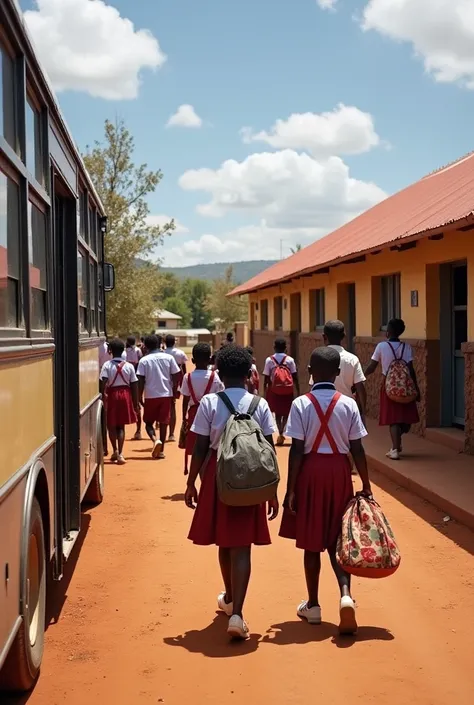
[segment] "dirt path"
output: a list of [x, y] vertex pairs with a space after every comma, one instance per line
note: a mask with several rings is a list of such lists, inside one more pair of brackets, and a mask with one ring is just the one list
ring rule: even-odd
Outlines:
[[[290, 543], [276, 537], [278, 525], [273, 526], [274, 545], [254, 550], [253, 577], [245, 613], [253, 633], [249, 643], [228, 644], [224, 618], [215, 612], [215, 597], [221, 586], [214, 549], [193, 547], [186, 539], [191, 515], [182, 502], [182, 453], [175, 444], [167, 446], [167, 461], [149, 461], [149, 442], [127, 443], [126, 453], [130, 461], [124, 468], [108, 467], [105, 504], [84, 516], [88, 529], [72, 579], [59, 586], [52, 609], [61, 617], [48, 628], [44, 665], [39, 683], [29, 699], [8, 701], [36, 705], [143, 705], [150, 703], [210, 705], [243, 701], [256, 705], [264, 700], [279, 705], [326, 702], [332, 705], [371, 703], [423, 705], [471, 705], [474, 688], [473, 652], [474, 533], [453, 524], [445, 526], [438, 511], [393, 485], [389, 495], [384, 477], [374, 477], [378, 497], [391, 521], [402, 549], [403, 564], [396, 576], [383, 581], [357, 581], [356, 588], [360, 629], [357, 639], [337, 637], [338, 602], [335, 581], [325, 560], [322, 586], [323, 626], [313, 628], [295, 618], [295, 606], [305, 595], [301, 554]], [[288, 449], [278, 451], [285, 469]]]

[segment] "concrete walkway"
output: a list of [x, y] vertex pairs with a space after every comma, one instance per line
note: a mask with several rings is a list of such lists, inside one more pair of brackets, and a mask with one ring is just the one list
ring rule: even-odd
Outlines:
[[388, 428], [380, 428], [376, 421], [368, 420], [369, 435], [364, 443], [370, 467], [378, 471], [393, 481], [417, 494], [432, 503], [452, 518], [474, 529], [474, 457], [461, 453], [457, 453], [451, 449], [411, 434], [403, 437], [403, 455], [399, 461], [390, 461], [385, 455], [390, 445], [390, 441]]

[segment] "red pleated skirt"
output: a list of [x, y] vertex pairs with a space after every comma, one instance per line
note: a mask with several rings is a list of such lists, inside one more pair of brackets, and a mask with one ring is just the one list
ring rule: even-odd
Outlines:
[[389, 399], [385, 390], [385, 378], [383, 378], [380, 395], [379, 426], [385, 426], [395, 424], [405, 424], [409, 425], [419, 423], [419, 418], [416, 402], [414, 401], [408, 404], [397, 403]]
[[107, 426], [110, 428], [123, 426], [137, 423], [137, 416], [134, 409], [130, 387], [125, 385], [119, 386], [108, 387], [107, 392]]
[[267, 401], [269, 405], [271, 411], [277, 416], [281, 416], [288, 417], [290, 412], [293, 399], [293, 394], [283, 395], [275, 394], [270, 387], [267, 392]]
[[348, 503], [353, 496], [353, 488], [350, 463], [347, 455], [339, 454], [323, 454], [311, 452], [304, 457], [303, 466], [297, 479], [296, 492], [296, 514], [292, 514], [288, 509], [284, 509], [279, 535], [284, 538], [295, 540], [297, 548], [314, 552], [322, 552], [335, 546], [341, 530], [343, 516]]
[[229, 548], [256, 545], [267, 545], [271, 543], [267, 520], [265, 504], [246, 507], [233, 507], [223, 504], [218, 497], [216, 478], [217, 452], [214, 450], [204, 471], [199, 496], [198, 505], [194, 513], [193, 519], [188, 537], [195, 545], [216, 545], [223, 548]]

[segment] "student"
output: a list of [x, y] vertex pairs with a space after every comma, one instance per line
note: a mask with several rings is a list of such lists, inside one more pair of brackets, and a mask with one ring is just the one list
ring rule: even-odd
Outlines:
[[351, 596], [349, 576], [336, 562], [336, 546], [345, 509], [353, 494], [351, 469], [347, 453], [351, 453], [362, 481], [364, 495], [372, 495], [365, 455], [361, 441], [367, 434], [356, 403], [353, 399], [336, 391], [335, 382], [340, 367], [340, 353], [330, 347], [319, 347], [312, 352], [309, 369], [315, 383], [311, 392], [296, 399], [293, 403], [286, 432], [292, 439], [289, 461], [288, 483], [280, 534], [284, 538], [295, 539], [297, 548], [303, 549], [308, 598], [298, 606], [297, 614], [312, 624], [321, 624], [321, 608], [319, 602], [319, 582], [322, 552], [327, 551], [340, 588], [340, 621], [339, 630], [341, 634], [352, 634], [356, 632], [355, 604]]
[[342, 345], [345, 335], [345, 330], [343, 322], [338, 320], [333, 320], [326, 323], [324, 327], [323, 337], [325, 345], [338, 351], [340, 355], [340, 370], [335, 382], [336, 390], [345, 395], [351, 397], [355, 394], [356, 399], [362, 419], [364, 422], [366, 410], [366, 399], [365, 378], [359, 358], [355, 355], [347, 351]]
[[107, 424], [109, 435], [113, 450], [111, 461], [123, 466], [126, 462], [123, 455], [123, 449], [125, 438], [125, 426], [136, 422], [139, 408], [138, 397], [138, 382], [133, 365], [122, 359], [122, 354], [125, 347], [123, 341], [119, 339], [114, 339], [109, 343], [112, 359], [104, 363], [101, 373], [101, 392], [107, 391]]
[[[419, 419], [416, 403], [421, 398], [413, 363], [413, 354], [411, 346], [407, 343], [399, 341], [405, 330], [404, 320], [394, 318], [388, 322], [386, 334], [387, 340], [378, 344], [370, 362], [365, 371], [366, 376], [373, 374], [380, 362], [382, 374], [382, 383], [380, 393], [379, 426], [390, 426], [391, 448], [385, 456], [393, 460], [398, 460], [402, 451], [402, 435], [408, 433], [412, 424], [418, 423]], [[385, 379], [391, 364], [396, 359], [403, 359], [407, 364], [417, 392], [417, 400], [407, 404], [398, 403], [389, 399], [385, 390]]]
[[[284, 444], [284, 431], [294, 396], [295, 387], [299, 397], [300, 391], [296, 365], [294, 359], [286, 354], [286, 342], [284, 338], [275, 339], [274, 348], [274, 355], [267, 358], [265, 364], [263, 372], [264, 376], [264, 394], [269, 404], [271, 411], [275, 414], [275, 418], [279, 434], [275, 445], [280, 446]], [[287, 394], [275, 394], [272, 390], [272, 382], [278, 366], [284, 366], [288, 368], [293, 379], [293, 389]]]
[[252, 347], [248, 346], [246, 349], [252, 357], [252, 363], [251, 372], [247, 382], [247, 390], [254, 395], [258, 395], [259, 391], [260, 380], [253, 349]]
[[192, 361], [195, 366], [195, 370], [185, 375], [181, 387], [181, 393], [183, 397], [182, 414], [183, 426], [186, 430], [185, 467], [184, 474], [188, 475], [188, 457], [192, 456], [196, 438], [196, 434], [190, 429], [193, 423], [201, 400], [206, 394], [217, 393], [224, 390], [224, 387], [217, 372], [209, 368], [211, 355], [211, 346], [207, 343], [198, 343], [193, 347], [192, 356]]
[[[238, 507], [225, 505], [218, 499], [216, 481], [217, 450], [220, 438], [230, 415], [225, 403], [215, 394], [209, 394], [202, 399], [192, 429], [197, 436], [185, 496], [186, 505], [193, 509], [197, 506], [188, 538], [198, 545], [217, 545], [219, 549], [219, 562], [225, 589], [218, 597], [218, 607], [229, 617], [228, 632], [232, 637], [246, 639], [249, 635], [249, 629], [243, 618], [243, 606], [250, 577], [251, 544], [266, 545], [271, 543], [267, 522], [265, 505]], [[228, 345], [217, 354], [218, 372], [225, 386], [225, 392], [236, 410], [246, 413], [254, 397], [245, 388], [252, 362], [251, 356], [243, 347]], [[267, 402], [261, 399], [253, 418], [260, 426], [268, 442], [273, 444], [274, 423]], [[278, 500], [276, 496], [268, 505], [268, 515], [271, 521], [278, 515]], [[205, 467], [199, 496], [195, 485], [198, 474], [202, 472], [207, 457], [209, 462]]]
[[[153, 334], [145, 337], [145, 344], [148, 354], [141, 359], [138, 366], [139, 396], [141, 402], [145, 393], [144, 412], [143, 416], [147, 433], [153, 442], [152, 458], [164, 459], [164, 448], [170, 417], [172, 400], [177, 388], [180, 371], [174, 357], [160, 350], [162, 338]], [[154, 426], [157, 422], [159, 426], [160, 439], [156, 438]]]
[[165, 352], [168, 354], [173, 356], [180, 370], [178, 381], [178, 388], [172, 401], [170, 421], [169, 436], [168, 440], [171, 442], [175, 442], [176, 414], [176, 400], [179, 399], [180, 394], [178, 390], [186, 372], [186, 364], [189, 360], [183, 350], [176, 348], [176, 338], [172, 335], [167, 335], [165, 339], [165, 345], [166, 343]]
[[[127, 361], [132, 364], [136, 372], [138, 367], [138, 363], [142, 356], [142, 349], [137, 345], [135, 336], [128, 336], [127, 339], [125, 352]], [[132, 440], [138, 441], [142, 440], [141, 430], [142, 422], [140, 407], [137, 413], [137, 421], [136, 432]]]

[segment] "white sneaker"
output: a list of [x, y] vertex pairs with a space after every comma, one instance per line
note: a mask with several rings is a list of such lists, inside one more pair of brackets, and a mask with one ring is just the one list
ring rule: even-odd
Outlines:
[[297, 615], [301, 618], [307, 620], [309, 624], [320, 625], [322, 620], [321, 610], [321, 606], [314, 606], [309, 609], [307, 601], [303, 601], [298, 607], [297, 611]]
[[155, 460], [159, 457], [162, 452], [162, 448], [163, 444], [162, 444], [161, 440], [156, 440], [152, 451], [152, 456]]
[[126, 463], [126, 461], [123, 455], [119, 454], [117, 460], [117, 464], [120, 465], [125, 465]]
[[386, 457], [393, 460], [399, 460], [400, 456], [399, 451], [396, 449], [392, 449], [386, 453]]
[[245, 640], [249, 638], [249, 630], [248, 626], [244, 620], [240, 616], [236, 615], [232, 615], [230, 618], [228, 627], [227, 632], [232, 638], [237, 639]]
[[233, 613], [233, 602], [227, 603], [225, 602], [225, 598], [226, 594], [225, 591], [219, 594], [217, 600], [218, 608], [228, 616], [231, 617]]
[[357, 633], [356, 608], [354, 600], [349, 596], [341, 597], [340, 606], [340, 616], [339, 633], [342, 635], [353, 635]]

